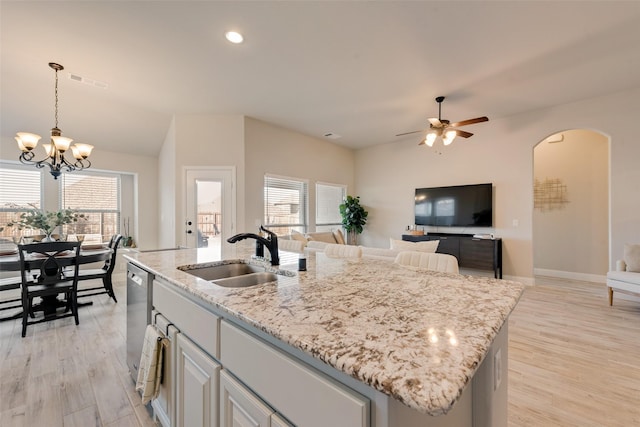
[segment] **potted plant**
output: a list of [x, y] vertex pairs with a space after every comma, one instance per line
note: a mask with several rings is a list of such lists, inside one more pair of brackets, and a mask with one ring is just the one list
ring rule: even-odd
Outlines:
[[71, 209], [64, 209], [54, 212], [35, 209], [31, 209], [20, 214], [19, 218], [6, 224], [6, 227], [17, 227], [18, 230], [29, 229], [42, 230], [46, 236], [42, 242], [53, 241], [51, 235], [56, 227], [77, 222], [80, 219], [85, 219], [84, 214], [80, 214]]
[[353, 245], [357, 245], [357, 234], [362, 233], [364, 224], [366, 225], [368, 213], [360, 204], [359, 196], [353, 197], [348, 195], [339, 207], [342, 220], [342, 224], [347, 233], [348, 243]]

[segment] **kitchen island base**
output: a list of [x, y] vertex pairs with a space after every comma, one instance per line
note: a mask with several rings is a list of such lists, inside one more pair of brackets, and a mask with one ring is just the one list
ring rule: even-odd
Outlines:
[[[234, 417], [243, 416], [253, 425], [296, 425], [302, 427], [328, 426], [379, 427], [501, 427], [507, 425], [507, 321], [495, 338], [483, 361], [449, 413], [437, 416], [422, 413], [344, 373], [226, 312], [205, 302], [162, 279], [155, 279], [154, 284], [154, 307], [180, 330], [181, 340], [187, 339], [208, 358], [198, 365], [211, 364], [220, 368], [201, 378], [208, 378], [206, 382], [174, 380], [176, 386], [175, 395], [179, 399], [190, 396], [184, 403], [197, 401], [206, 403], [198, 408], [197, 420], [206, 420], [206, 425], [226, 427], [240, 421]], [[178, 417], [167, 416], [163, 419], [176, 419], [175, 426], [181, 426], [194, 415], [178, 410]], [[200, 368], [193, 365], [189, 370], [198, 374]], [[167, 372], [177, 372], [174, 366]], [[237, 405], [252, 405], [248, 409]], [[183, 407], [180, 403], [169, 407]]]

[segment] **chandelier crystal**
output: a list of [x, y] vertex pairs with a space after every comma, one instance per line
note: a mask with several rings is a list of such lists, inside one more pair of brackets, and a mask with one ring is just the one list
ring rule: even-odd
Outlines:
[[[85, 169], [90, 167], [91, 163], [88, 159], [94, 146], [88, 144], [76, 143], [72, 146], [73, 139], [61, 136], [61, 131], [58, 127], [58, 71], [65, 69], [62, 65], [55, 63], [49, 63], [49, 67], [55, 70], [55, 126], [51, 130], [51, 136], [50, 143], [42, 145], [46, 155], [44, 159], [40, 160], [34, 160], [35, 155], [34, 150], [42, 136], [33, 133], [25, 132], [17, 132], [15, 139], [21, 152], [19, 159], [22, 164], [31, 164], [39, 168], [49, 167], [51, 173], [56, 180], [64, 169], [68, 172]], [[71, 147], [73, 161], [67, 160], [65, 154]]]

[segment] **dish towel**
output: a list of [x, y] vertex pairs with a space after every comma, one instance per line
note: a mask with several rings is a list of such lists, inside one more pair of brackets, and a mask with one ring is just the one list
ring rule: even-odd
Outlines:
[[161, 382], [163, 358], [163, 351], [162, 347], [168, 345], [168, 340], [161, 331], [152, 325], [148, 325], [146, 329], [135, 389], [141, 393], [142, 399], [142, 404], [145, 404], [158, 396]]

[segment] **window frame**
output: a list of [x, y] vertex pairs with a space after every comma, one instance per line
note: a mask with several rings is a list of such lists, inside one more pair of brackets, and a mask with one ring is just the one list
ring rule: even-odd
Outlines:
[[[101, 227], [104, 221], [100, 221], [101, 235], [101, 240], [104, 241], [110, 239], [113, 234], [120, 234], [121, 230], [122, 212], [122, 174], [115, 172], [106, 172], [82, 171], [80, 172], [74, 172], [72, 176], [74, 177], [81, 176], [115, 178], [117, 187], [116, 192], [116, 199], [117, 209], [94, 209], [72, 208], [75, 211], [82, 214], [100, 214], [102, 219], [104, 214], [115, 214], [116, 217], [115, 228], [114, 232], [105, 234], [105, 230]], [[65, 209], [68, 207], [63, 205], [65, 186], [65, 175], [64, 173], [60, 180], [58, 190], [58, 203], [59, 209]], [[66, 230], [68, 233], [68, 226]]]
[[[309, 180], [307, 179], [284, 176], [266, 173], [263, 178], [263, 214], [264, 226], [271, 229], [279, 235], [290, 234], [291, 230], [295, 230], [302, 233], [306, 233], [309, 227]], [[298, 205], [301, 212], [298, 217], [302, 221], [298, 223], [270, 223], [268, 216], [268, 187], [277, 188], [272, 186], [267, 185], [269, 179], [276, 180], [288, 181], [292, 183], [300, 184], [302, 187], [301, 192], [302, 202]], [[285, 229], [288, 231], [278, 233], [278, 229]]]

